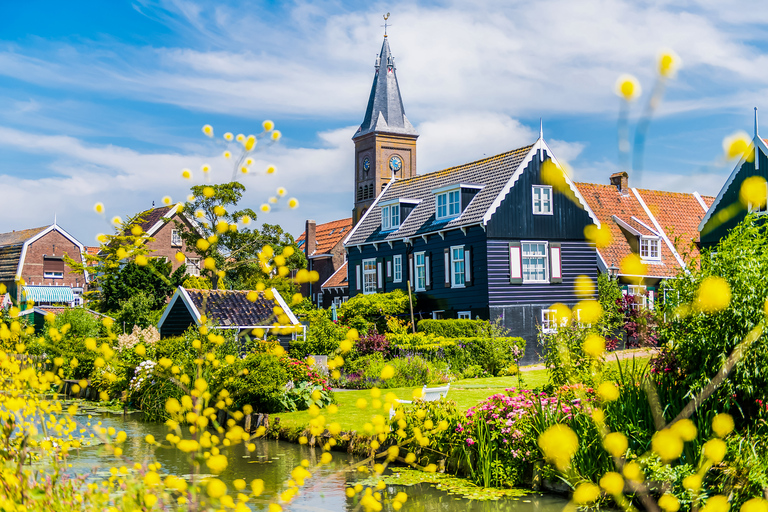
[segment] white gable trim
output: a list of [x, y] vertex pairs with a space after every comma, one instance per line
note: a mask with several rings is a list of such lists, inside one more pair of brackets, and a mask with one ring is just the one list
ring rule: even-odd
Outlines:
[[[356, 232], [359, 226], [363, 224], [363, 222], [371, 212], [388, 190], [395, 181], [395, 177], [393, 176], [385, 187], [366, 211], [362, 218], [358, 222], [343, 240], [342, 244], [346, 247], [348, 241]], [[361, 244], [354, 244], [357, 245], [363, 245]]]
[[611, 218], [618, 225], [624, 229], [628, 231], [633, 235], [638, 236], [643, 236], [642, 233], [614, 214]]
[[652, 228], [636, 217], [634, 216], [629, 217], [653, 233], [657, 236], [661, 236], [660, 235], [656, 230]]
[[300, 323], [286, 303], [283, 298], [275, 288], [272, 288], [271, 290], [275, 298], [284, 312], [288, 317], [292, 325], [297, 325]]
[[195, 321], [197, 325], [200, 325], [200, 314], [192, 302], [185, 289], [181, 286], [179, 286], [170, 300], [157, 325], [159, 331], [177, 300], [182, 300], [188, 311]]
[[[82, 262], [85, 267], [86, 262], [85, 257], [85, 247], [75, 238], [55, 223], [24, 242], [16, 272], [15, 281], [19, 281], [22, 276], [22, 271], [28, 247], [33, 243], [52, 231], [56, 231], [69, 240], [79, 248]], [[85, 269], [84, 276], [84, 280], [87, 284], [88, 278], [88, 271]]]
[[650, 210], [647, 206], [636, 188], [631, 188], [632, 191], [645, 212], [656, 228], [660, 236], [664, 241], [668, 248], [685, 272], [689, 274], [689, 272], [683, 260], [676, 250], [666, 234]]
[[696, 191], [695, 192], [694, 190], [693, 195], [696, 199], [702, 208], [705, 214], [707, 213], [708, 209], [707, 205], [706, 204], [700, 194]]
[[750, 146], [736, 165], [718, 194], [716, 198], [699, 225], [698, 230], [700, 232], [702, 231], [719, 205], [725, 193], [730, 187], [743, 165], [747, 160], [747, 156], [751, 152], [753, 156], [758, 154], [758, 148], [766, 155], [768, 155], [768, 147], [765, 143], [759, 136], [755, 136]]
[[[545, 141], [541, 136], [531, 148], [525, 158], [520, 164], [510, 179], [497, 196], [483, 217], [482, 221], [484, 226], [487, 224], [504, 199], [521, 175], [527, 166], [539, 152], [545, 149], [553, 163], [562, 171], [562, 167]], [[569, 187], [579, 201], [581, 205], [591, 218], [594, 224], [600, 227], [601, 225], [598, 218], [591, 209], [585, 199], [565, 172], [563, 171], [564, 178]]]
[[176, 213], [180, 205], [177, 203], [159, 220], [151, 227], [147, 230], [146, 235], [151, 237], [155, 233], [167, 223], [162, 219], [169, 219], [173, 217]]

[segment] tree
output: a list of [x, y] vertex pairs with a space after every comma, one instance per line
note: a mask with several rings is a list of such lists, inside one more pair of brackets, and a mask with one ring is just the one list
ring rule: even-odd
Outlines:
[[306, 259], [297, 246], [293, 237], [277, 225], [264, 224], [260, 230], [248, 227], [256, 220], [256, 214], [251, 208], [237, 209], [246, 187], [238, 181], [215, 185], [198, 185], [191, 187], [194, 200], [184, 204], [184, 211], [196, 220], [193, 230], [183, 223], [176, 221], [176, 225], [187, 245], [199, 255], [204, 263], [202, 272], [217, 288], [224, 284], [231, 289], [258, 289], [260, 284], [266, 287], [276, 287], [280, 292], [291, 295], [297, 291], [294, 284], [288, 277], [292, 271], [306, 268]]
[[102, 310], [114, 312], [120, 310], [123, 302], [141, 293], [145, 294], [149, 301], [148, 305], [151, 310], [158, 310], [164, 308], [167, 299], [184, 280], [186, 271], [184, 266], [179, 267], [175, 272], [171, 273], [172, 263], [156, 258], [149, 258], [144, 266], [134, 262], [127, 262], [116, 272], [109, 272], [101, 281], [100, 305]]

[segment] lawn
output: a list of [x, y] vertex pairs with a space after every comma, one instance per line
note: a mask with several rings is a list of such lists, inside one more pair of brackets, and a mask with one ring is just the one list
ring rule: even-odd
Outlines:
[[[336, 391], [335, 397], [338, 408], [338, 414], [332, 415], [323, 410], [327, 422], [338, 422], [344, 431], [362, 431], [365, 423], [369, 423], [373, 414], [384, 414], [383, 410], [375, 411], [370, 408], [370, 403], [372, 399], [370, 390]], [[451, 383], [447, 398], [455, 402], [460, 410], [465, 411], [488, 397], [512, 387], [518, 387], [518, 380], [516, 376], [464, 379]], [[547, 384], [547, 374], [545, 369], [524, 368], [522, 370], [522, 387], [528, 389], [539, 387]], [[273, 415], [280, 418], [281, 425], [296, 427], [308, 425], [310, 418], [308, 411], [300, 411], [289, 413], [281, 413]], [[382, 390], [382, 402], [385, 394], [391, 392], [401, 399], [411, 399], [413, 391], [421, 388], [409, 387]], [[358, 408], [356, 404], [359, 398], [367, 400], [369, 407], [365, 409]], [[644, 363], [648, 358], [647, 354], [637, 357], [637, 363]], [[632, 358], [621, 360], [622, 365], [632, 365]], [[619, 363], [614, 359], [606, 364], [614, 367]]]

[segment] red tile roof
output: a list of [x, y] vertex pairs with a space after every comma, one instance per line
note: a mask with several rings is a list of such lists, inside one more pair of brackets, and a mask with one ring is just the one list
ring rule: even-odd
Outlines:
[[[309, 255], [318, 254], [327, 254], [342, 241], [345, 236], [349, 234], [352, 226], [352, 218], [348, 218], [317, 225], [316, 228], [316, 246], [313, 250], [310, 247]], [[298, 243], [305, 240], [306, 233], [302, 233], [296, 240], [297, 244], [304, 249], [303, 244]]]
[[338, 269], [336, 271], [326, 282], [322, 284], [321, 289], [335, 288], [344, 288], [349, 286], [347, 268], [347, 262], [345, 261], [342, 266]]
[[50, 226], [44, 226], [42, 227], [15, 231], [7, 233], [0, 233], [0, 246], [4, 246], [22, 244], [49, 227]]
[[[661, 227], [661, 234], [665, 234], [686, 264], [698, 258], [699, 252], [696, 244], [699, 240], [698, 225], [706, 213], [694, 194], [678, 193], [638, 189], [632, 189], [626, 195], [619, 192], [615, 186], [589, 183], [576, 183], [577, 187], [602, 224], [610, 229], [612, 240], [610, 245], [598, 251], [607, 266], [619, 266], [625, 257], [639, 249], [636, 245], [634, 250], [630, 242], [636, 236], [621, 227], [613, 217], [616, 217], [644, 235], [654, 235]], [[678, 273], [680, 265], [677, 259], [662, 238], [660, 245], [661, 253], [661, 262], [648, 262], [647, 277], [671, 277]], [[703, 197], [704, 202], [710, 206], [715, 199], [711, 197]], [[649, 216], [634, 192], [638, 194], [650, 212]]]

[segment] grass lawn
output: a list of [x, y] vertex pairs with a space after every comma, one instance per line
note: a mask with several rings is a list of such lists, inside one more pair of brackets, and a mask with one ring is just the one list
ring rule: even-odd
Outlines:
[[[344, 431], [362, 431], [365, 423], [370, 422], [372, 415], [383, 411], [375, 411], [370, 408], [371, 396], [370, 390], [336, 391], [335, 397], [338, 407], [338, 414], [331, 415], [324, 411], [327, 423], [338, 422]], [[491, 395], [504, 392], [507, 388], [518, 387], [518, 376], [509, 376], [474, 379], [465, 379], [452, 382], [447, 397], [455, 402], [460, 410], [465, 411]], [[545, 369], [527, 369], [523, 368], [522, 377], [522, 387], [528, 389], [542, 386], [547, 383], [547, 374]], [[309, 424], [310, 417], [307, 411], [281, 413], [273, 415], [280, 418], [280, 424], [289, 427], [298, 427]], [[414, 390], [420, 388], [410, 387], [408, 388], [382, 389], [382, 397], [392, 391], [399, 399], [410, 399]], [[365, 409], [359, 409], [356, 405], [356, 401], [361, 398], [367, 399], [369, 407]], [[648, 358], [647, 354], [637, 358], [637, 363], [644, 364]], [[632, 358], [621, 360], [622, 366], [632, 365]], [[608, 361], [608, 365], [615, 367], [619, 363], [615, 359]]]

